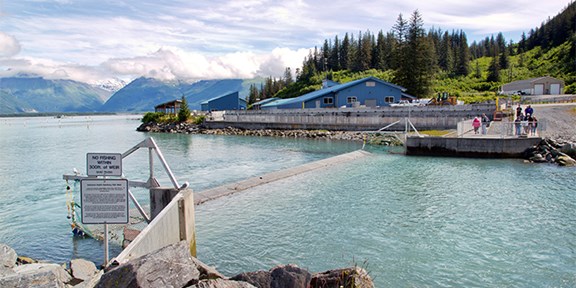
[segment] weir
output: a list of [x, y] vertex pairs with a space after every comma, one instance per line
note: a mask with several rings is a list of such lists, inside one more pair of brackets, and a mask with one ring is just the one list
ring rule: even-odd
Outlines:
[[369, 152], [362, 150], [358, 150], [352, 152], [317, 161], [286, 169], [279, 171], [273, 172], [260, 176], [253, 177], [246, 180], [221, 186], [195, 193], [195, 204], [198, 205], [211, 200], [230, 195], [261, 185], [276, 181], [300, 174], [319, 169], [325, 168], [347, 162], [370, 155]]
[[[130, 210], [130, 223], [112, 225], [112, 238], [119, 240], [126, 237], [126, 231], [132, 230], [138, 233], [118, 256], [112, 259], [109, 264], [105, 260], [105, 265], [116, 265], [144, 255], [171, 244], [186, 240], [190, 245], [191, 255], [196, 256], [194, 206], [205, 202], [234, 194], [257, 186], [315, 170], [325, 168], [368, 156], [369, 152], [359, 150], [325, 159], [255, 177], [195, 193], [189, 188], [187, 182], [183, 185], [179, 185], [158, 147], [151, 137], [118, 156], [124, 158], [141, 148], [149, 148], [150, 170], [150, 176], [147, 182], [125, 180], [130, 187], [143, 187], [150, 190], [150, 210], [151, 216], [147, 215], [144, 208], [140, 206], [132, 194], [130, 196], [136, 208]], [[174, 187], [161, 187], [153, 173], [153, 155], [155, 151], [170, 179]], [[62, 175], [65, 180], [78, 182], [85, 179], [110, 179], [81, 175], [77, 172], [73, 175]], [[89, 225], [91, 236], [97, 239], [102, 239], [101, 235], [108, 235], [108, 228], [101, 232], [100, 225]], [[131, 215], [140, 213], [141, 217]]]

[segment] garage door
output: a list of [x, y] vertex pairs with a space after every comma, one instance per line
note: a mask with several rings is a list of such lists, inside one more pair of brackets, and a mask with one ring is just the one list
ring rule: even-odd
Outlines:
[[542, 84], [535, 84], [534, 87], [534, 95], [543, 95], [544, 93], [544, 85]]
[[560, 84], [551, 84], [550, 87], [550, 94], [555, 95], [559, 95], [560, 93]]

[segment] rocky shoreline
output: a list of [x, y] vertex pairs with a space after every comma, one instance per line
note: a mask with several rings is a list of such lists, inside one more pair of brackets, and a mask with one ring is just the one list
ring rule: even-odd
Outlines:
[[[194, 134], [219, 135], [232, 135], [266, 137], [297, 138], [321, 139], [332, 140], [357, 141], [372, 145], [395, 146], [403, 146], [402, 141], [393, 134], [340, 131], [312, 130], [274, 130], [270, 129], [260, 130], [246, 130], [230, 127], [223, 129], [207, 129], [200, 125], [189, 123], [169, 123], [161, 124], [154, 122], [142, 123], [136, 130], [142, 132], [171, 133]], [[557, 164], [561, 166], [576, 166], [576, 144], [565, 139], [567, 137], [561, 137], [556, 140], [548, 138], [543, 139], [539, 145], [525, 151], [523, 157], [527, 162], [536, 163], [546, 163]]]
[[174, 133], [189, 134], [224, 135], [250, 136], [265, 137], [299, 138], [320, 139], [333, 140], [356, 141], [361, 142], [366, 141], [367, 144], [389, 146], [403, 146], [402, 142], [396, 135], [387, 133], [373, 133], [342, 131], [312, 130], [274, 130], [270, 129], [258, 130], [247, 130], [230, 127], [223, 129], [207, 129], [201, 125], [197, 125], [192, 123], [162, 123], [151, 122], [141, 124], [136, 130], [140, 132]]
[[152, 287], [240, 288], [246, 288], [257, 287], [261, 288], [284, 287], [302, 288], [313, 287], [346, 287], [373, 288], [374, 284], [368, 272], [363, 268], [356, 266], [317, 273], [311, 273], [307, 270], [292, 264], [276, 266], [266, 271], [245, 272], [231, 277], [227, 277], [190, 255], [189, 246], [185, 240], [108, 269], [106, 271], [97, 269], [94, 263], [81, 259], [74, 259], [64, 265], [49, 263], [40, 263], [17, 255], [13, 248], [0, 243], [0, 287]]

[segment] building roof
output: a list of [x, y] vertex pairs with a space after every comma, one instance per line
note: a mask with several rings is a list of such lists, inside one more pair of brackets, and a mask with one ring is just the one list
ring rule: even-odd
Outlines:
[[[228, 96], [235, 93], [238, 94], [238, 91], [234, 92], [228, 91], [230, 92], [227, 92], [218, 96], [211, 98], [200, 103], [201, 105], [205, 105], [214, 100]], [[241, 99], [240, 96], [239, 99]]]
[[254, 103], [251, 105], [263, 105], [274, 101], [280, 98], [272, 97], [274, 98], [270, 98], [264, 99], [260, 101]]
[[167, 102], [156, 105], [155, 108], [170, 106], [172, 106], [176, 104], [177, 103], [182, 103], [182, 100], [178, 99], [174, 100], [172, 100]]
[[551, 79], [556, 81], [563, 82], [563, 80], [555, 78], [548, 76], [544, 76], [542, 77], [538, 77], [527, 79], [514, 81], [503, 85], [501, 90], [507, 91], [508, 89], [513, 90], [517, 90], [522, 88], [523, 87], [531, 87], [533, 83], [537, 82], [544, 79]]
[[346, 83], [333, 86], [323, 89], [311, 92], [298, 97], [286, 99], [281, 99], [286, 101], [281, 102], [275, 101], [261, 106], [265, 107], [305, 102], [320, 97], [325, 96], [329, 94], [336, 93], [340, 91], [364, 82], [371, 81], [375, 81], [380, 83], [386, 85], [396, 88], [403, 92], [407, 89], [406, 88], [387, 82], [372, 76], [360, 79]]

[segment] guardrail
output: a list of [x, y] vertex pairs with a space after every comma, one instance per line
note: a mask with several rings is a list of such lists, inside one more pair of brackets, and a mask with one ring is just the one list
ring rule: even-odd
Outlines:
[[499, 137], [503, 138], [508, 137], [540, 137], [547, 127], [549, 123], [544, 119], [538, 121], [536, 126], [532, 125], [527, 121], [515, 122], [505, 121], [491, 121], [489, 127], [486, 128], [486, 134], [482, 134], [482, 127], [479, 128], [477, 134], [474, 132], [473, 119], [468, 119], [458, 123], [457, 133], [458, 137], [468, 137], [472, 136], [483, 137]]

